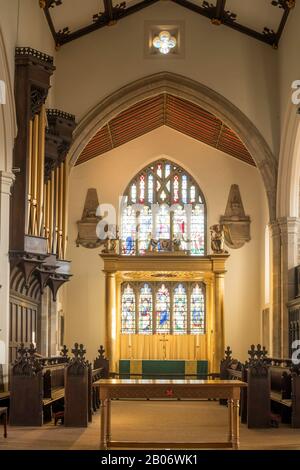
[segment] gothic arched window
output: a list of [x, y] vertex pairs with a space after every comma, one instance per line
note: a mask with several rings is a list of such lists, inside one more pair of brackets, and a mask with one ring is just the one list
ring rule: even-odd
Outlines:
[[184, 334], [205, 334], [205, 287], [203, 283], [179, 282], [181, 283], [169, 282], [131, 282], [122, 284], [122, 296], [121, 303], [122, 307], [121, 320], [121, 333], [126, 334], [173, 334], [177, 335]]
[[130, 284], [126, 284], [122, 286], [122, 312], [121, 331], [122, 333], [133, 334], [136, 332], [136, 303], [135, 296], [136, 298], [135, 292], [133, 288]]
[[122, 199], [121, 216], [121, 238], [122, 255], [143, 255], [147, 250], [168, 251], [184, 250], [187, 254], [206, 255], [206, 235], [205, 231], [206, 219], [206, 209], [204, 197], [199, 187], [195, 181], [186, 171], [176, 164], [166, 160], [161, 160], [151, 164], [140, 172], [130, 183]]

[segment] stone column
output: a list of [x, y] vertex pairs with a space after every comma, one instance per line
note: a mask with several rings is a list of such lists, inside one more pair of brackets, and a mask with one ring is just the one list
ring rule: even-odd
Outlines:
[[14, 180], [14, 175], [11, 173], [0, 171], [0, 364], [3, 364], [4, 384], [6, 389], [8, 385], [8, 374], [9, 352], [9, 303], [10, 281], [9, 248], [9, 231], [10, 209], [10, 192], [11, 186]]
[[287, 218], [278, 218], [278, 223], [280, 227], [281, 237], [281, 315], [281, 349], [282, 357], [288, 357], [289, 353], [289, 336], [288, 331], [289, 327], [288, 320], [288, 312], [287, 303], [295, 297], [295, 268], [298, 263], [298, 250], [299, 218]]
[[269, 225], [271, 238], [270, 242], [271, 248], [271, 274], [270, 279], [271, 283], [270, 296], [270, 336], [270, 355], [274, 357], [281, 357], [281, 297], [282, 299], [281, 290], [281, 237], [280, 226], [276, 220]]
[[106, 299], [105, 297], [106, 305], [106, 352], [107, 356], [110, 361], [110, 371], [116, 371], [116, 344], [117, 334], [116, 327], [117, 323], [116, 300], [116, 272], [106, 272]]
[[214, 301], [215, 305], [214, 328], [214, 359], [213, 372], [219, 371], [220, 362], [224, 355], [225, 343], [224, 320], [224, 272], [215, 272], [215, 290]]

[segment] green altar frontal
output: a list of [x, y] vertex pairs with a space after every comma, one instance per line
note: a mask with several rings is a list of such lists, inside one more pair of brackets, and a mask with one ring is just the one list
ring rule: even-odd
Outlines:
[[119, 372], [120, 378], [129, 379], [130, 377], [135, 378], [142, 378], [146, 379], [157, 378], [184, 379], [187, 375], [192, 379], [200, 378], [201, 379], [205, 378], [208, 372], [208, 360], [186, 360], [188, 361], [180, 360], [119, 360]]

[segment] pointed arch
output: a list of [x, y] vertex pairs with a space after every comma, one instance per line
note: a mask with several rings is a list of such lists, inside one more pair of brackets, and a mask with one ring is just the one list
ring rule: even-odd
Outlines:
[[274, 220], [276, 215], [277, 161], [264, 138], [248, 117], [229, 101], [218, 93], [204, 85], [181, 75], [168, 72], [161, 72], [135, 81], [121, 88], [105, 98], [84, 117], [78, 125], [74, 134], [74, 142], [70, 150], [69, 157], [70, 167], [74, 166], [82, 151], [97, 131], [120, 113], [136, 103], [163, 93], [167, 93], [189, 101], [199, 106], [213, 114], [221, 120], [238, 135], [252, 156], [262, 176], [267, 196], [269, 207], [270, 220]]

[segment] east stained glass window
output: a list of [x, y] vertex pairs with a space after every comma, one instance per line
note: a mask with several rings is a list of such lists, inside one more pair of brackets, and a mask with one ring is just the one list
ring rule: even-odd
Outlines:
[[173, 305], [173, 330], [174, 334], [187, 334], [187, 295], [185, 286], [183, 284], [179, 284], [174, 290]]
[[144, 334], [152, 334], [152, 327], [153, 305], [153, 298], [152, 289], [149, 284], [145, 284], [140, 288], [139, 295], [139, 312], [138, 317], [139, 333]]
[[122, 326], [121, 331], [123, 333], [130, 334], [134, 334], [136, 331], [136, 309], [135, 292], [133, 288], [130, 284], [124, 284], [122, 291], [122, 318], [121, 322]]
[[200, 334], [204, 331], [205, 317], [205, 301], [203, 289], [199, 284], [192, 287], [190, 305], [191, 303], [191, 333], [196, 334]]
[[156, 301], [155, 305], [156, 309], [155, 311], [156, 319], [156, 332], [162, 334], [170, 332], [170, 293], [168, 287], [163, 283], [159, 288], [156, 294]]
[[[151, 164], [140, 172], [130, 183], [123, 197], [124, 202], [121, 212], [121, 231], [120, 235], [121, 243], [121, 254], [126, 255], [143, 255], [146, 251], [152, 250], [154, 246], [157, 251], [172, 251], [176, 247], [192, 255], [206, 255], [206, 232], [205, 228], [206, 216], [206, 209], [204, 197], [197, 183], [186, 171], [176, 164], [166, 160], [160, 160]], [[166, 243], [167, 239], [171, 243]]]
[[121, 303], [122, 307], [121, 320], [121, 333], [126, 334], [173, 334], [177, 335], [184, 334], [205, 334], [205, 286], [202, 282], [197, 283], [183, 282], [179, 283], [171, 282], [146, 282], [142, 283], [136, 282], [131, 283], [124, 283], [122, 286], [122, 296]]

